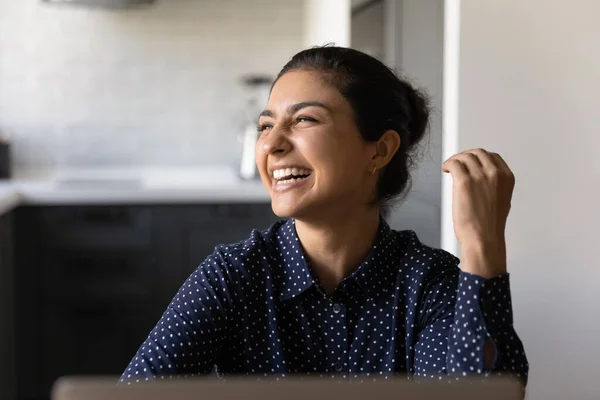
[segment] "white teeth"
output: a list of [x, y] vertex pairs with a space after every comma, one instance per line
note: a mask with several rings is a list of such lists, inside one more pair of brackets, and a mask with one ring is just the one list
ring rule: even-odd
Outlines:
[[[272, 174], [274, 179], [279, 180], [287, 176], [309, 175], [311, 170], [307, 170], [302, 168], [295, 167], [291, 167], [293, 168], [278, 169], [273, 171]], [[291, 181], [291, 179], [287, 179], [286, 181]]]
[[304, 179], [306, 178], [288, 178], [290, 179], [278, 180], [277, 183], [281, 185], [287, 184]]

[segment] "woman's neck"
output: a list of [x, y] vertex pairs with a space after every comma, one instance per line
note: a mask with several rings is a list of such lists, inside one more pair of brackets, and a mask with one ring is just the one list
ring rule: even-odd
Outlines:
[[342, 216], [331, 216], [328, 220], [320, 219], [316, 221], [296, 220], [296, 230], [300, 241], [313, 269], [323, 287], [327, 293], [332, 293], [342, 280], [353, 272], [364, 260], [373, 246], [379, 227], [379, 208], [373, 207], [361, 213], [346, 214]]

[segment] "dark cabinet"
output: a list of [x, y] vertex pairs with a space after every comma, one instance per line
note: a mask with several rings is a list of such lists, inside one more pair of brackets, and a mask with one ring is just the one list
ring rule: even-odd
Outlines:
[[[250, 237], [251, 231], [255, 229], [263, 230], [269, 227], [276, 219], [272, 212], [270, 205], [254, 204], [221, 204], [212, 206], [210, 222], [206, 225], [196, 223], [201, 220], [201, 216], [194, 214], [194, 210], [189, 210], [190, 214], [184, 219], [190, 222], [183, 225], [183, 250], [186, 257], [184, 261], [182, 275], [187, 277], [207, 255], [212, 253], [217, 244], [228, 243], [235, 243]], [[236, 221], [232, 224], [228, 221]]]
[[270, 204], [264, 203], [252, 203], [250, 204], [207, 204], [199, 206], [155, 207], [152, 212], [154, 226], [153, 233], [153, 241], [156, 245], [155, 251], [152, 252], [154, 261], [159, 267], [158, 272], [161, 276], [161, 292], [157, 296], [163, 296], [160, 302], [163, 307], [171, 300], [177, 290], [185, 280], [206, 257], [214, 251], [215, 246], [222, 244], [236, 243], [249, 238], [252, 229], [265, 230], [278, 219], [272, 212]]
[[120, 375], [185, 279], [218, 244], [237, 242], [248, 238], [252, 229], [265, 229], [277, 219], [272, 212], [269, 204], [205, 204], [184, 206], [90, 206], [26, 207], [17, 209], [15, 217], [17, 313], [17, 363], [19, 399], [47, 399], [51, 385], [60, 376], [71, 374], [101, 374]]
[[13, 248], [13, 215], [11, 213], [0, 216], [0, 352], [1, 356], [0, 367], [0, 398], [5, 399], [14, 399], [16, 388], [15, 382], [16, 378], [15, 344], [15, 304]]

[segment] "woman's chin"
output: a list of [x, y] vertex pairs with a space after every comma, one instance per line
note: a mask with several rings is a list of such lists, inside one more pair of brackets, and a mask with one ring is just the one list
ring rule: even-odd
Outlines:
[[282, 202], [273, 200], [272, 203], [272, 207], [273, 213], [277, 216], [281, 218], [296, 218], [299, 210], [297, 206], [292, 204], [286, 204]]
[[310, 202], [306, 201], [307, 199], [302, 200], [297, 196], [293, 196], [273, 193], [271, 200], [272, 209], [275, 215], [281, 218], [297, 218], [310, 212], [311, 206]]

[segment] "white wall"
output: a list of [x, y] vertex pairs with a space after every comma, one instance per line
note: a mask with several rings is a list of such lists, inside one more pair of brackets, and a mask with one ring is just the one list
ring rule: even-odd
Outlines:
[[305, 48], [333, 43], [337, 46], [346, 47], [350, 47], [351, 11], [351, 0], [304, 0], [303, 19], [305, 20], [303, 25], [304, 29], [303, 44]]
[[600, 124], [598, 120], [600, 113], [600, 2], [593, 0], [509, 0], [497, 1], [463, 0], [460, 27], [459, 146], [461, 150], [476, 147], [490, 148], [503, 155], [516, 174], [517, 182], [508, 229], [508, 258], [514, 302], [516, 328], [523, 340], [531, 365], [529, 399], [564, 398], [600, 398], [600, 232]]
[[146, 9], [121, 11], [100, 10], [44, 3], [40, 0], [0, 0], [0, 128], [13, 134], [16, 163], [23, 165], [80, 165], [127, 164], [182, 165], [209, 163], [231, 163], [237, 160], [236, 140], [243, 118], [244, 92], [240, 83], [241, 75], [254, 72], [276, 73], [291, 56], [302, 47], [302, 0], [163, 0]]

